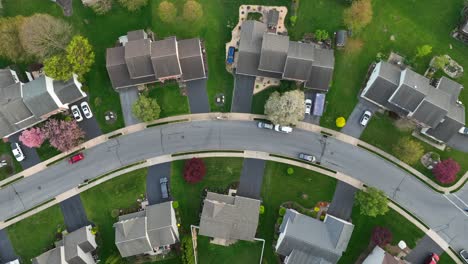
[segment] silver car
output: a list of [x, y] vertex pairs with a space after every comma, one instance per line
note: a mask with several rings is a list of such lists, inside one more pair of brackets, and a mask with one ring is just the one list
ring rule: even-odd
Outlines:
[[274, 128], [273, 124], [264, 122], [258, 122], [258, 125], [257, 123], [258, 128], [270, 129], [271, 131]]
[[312, 155], [304, 153], [300, 153], [298, 157], [299, 157], [299, 159], [310, 162], [314, 162], [316, 161], [316, 157]]
[[460, 254], [461, 258], [463, 259], [465, 263], [468, 263], [468, 251], [466, 250], [461, 250], [459, 254]]
[[164, 178], [161, 178], [160, 181], [162, 197], [163, 199], [167, 199], [168, 197], [168, 185], [167, 187], [168, 180], [165, 176]]

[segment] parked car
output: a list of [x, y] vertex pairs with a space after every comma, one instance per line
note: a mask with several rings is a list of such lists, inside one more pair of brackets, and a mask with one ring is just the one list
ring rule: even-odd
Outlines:
[[292, 127], [287, 126], [275, 125], [274, 130], [275, 128], [275, 131], [283, 133], [291, 133], [293, 131]]
[[459, 131], [459, 133], [464, 135], [468, 135], [468, 127], [462, 127]]
[[76, 105], [72, 105], [71, 107], [71, 111], [75, 120], [78, 122], [82, 121], [83, 119], [83, 118], [80, 111], [79, 110], [78, 106]]
[[459, 253], [461, 257], [465, 263], [468, 263], [468, 251], [466, 250], [461, 250]]
[[305, 114], [309, 114], [310, 116], [311, 112], [312, 104], [312, 100], [310, 99], [306, 99], [305, 102]]
[[168, 185], [167, 187], [168, 179], [165, 177], [160, 179], [161, 189], [162, 197], [163, 199], [167, 199], [168, 197]]
[[85, 101], [84, 100], [81, 104], [81, 108], [86, 118], [89, 119], [89, 118], [93, 117], [93, 115], [91, 111], [87, 102]]
[[68, 160], [70, 164], [73, 164], [78, 162], [84, 159], [84, 154], [80, 152], [81, 153], [76, 154], [69, 158], [69, 160]]
[[227, 64], [232, 64], [234, 61], [235, 47], [231, 47], [233, 46], [229, 47], [228, 52], [227, 60]]
[[437, 264], [439, 261], [439, 256], [435, 253], [433, 253], [429, 255], [424, 263], [425, 264]]
[[304, 153], [300, 153], [298, 157], [299, 157], [299, 159], [310, 162], [314, 162], [316, 161], [316, 157], [312, 155]]
[[15, 142], [11, 144], [11, 146], [12, 152], [15, 158], [18, 162], [22, 161], [26, 158], [25, 157], [19, 144]]
[[268, 129], [272, 130], [274, 127], [274, 125], [270, 123], [262, 122], [258, 122], [257, 126], [260, 128]]
[[372, 114], [369, 110], [365, 110], [360, 120], [360, 125], [362, 126], [366, 126], [368, 123], [372, 115]]

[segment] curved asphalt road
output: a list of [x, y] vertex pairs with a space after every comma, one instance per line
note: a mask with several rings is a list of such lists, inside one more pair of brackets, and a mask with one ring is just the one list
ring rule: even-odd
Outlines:
[[[245, 150], [260, 151], [294, 157], [301, 151], [316, 155], [323, 166], [347, 174], [369, 185], [383, 190], [396, 202], [421, 219], [451, 245], [457, 251], [463, 247], [468, 248], [468, 216], [442, 195], [435, 192], [409, 174], [383, 159], [360, 148], [332, 138], [324, 138], [319, 134], [296, 129], [292, 134], [282, 134], [272, 131], [257, 128], [255, 122], [245, 121], [217, 121], [202, 121], [171, 124], [146, 129], [142, 131], [118, 137], [85, 151], [86, 158], [78, 163], [71, 165], [64, 161], [0, 190], [0, 219], [4, 220], [33, 207], [66, 191], [89, 179], [138, 161], [161, 155], [183, 152], [207, 150]], [[461, 201], [468, 201], [468, 184], [457, 194]]]

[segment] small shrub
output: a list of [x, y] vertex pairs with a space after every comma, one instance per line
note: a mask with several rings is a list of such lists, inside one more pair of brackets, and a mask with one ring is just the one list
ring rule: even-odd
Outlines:
[[321, 215], [320, 217], [320, 221], [321, 219], [323, 221], [325, 217], [325, 215]]
[[113, 209], [111, 212], [111, 217], [113, 218], [117, 218], [118, 217], [120, 213], [119, 214], [119, 209]]
[[283, 217], [278, 217], [277, 222], [276, 220], [276, 224], [281, 225], [283, 220]]
[[286, 208], [282, 207], [280, 207], [279, 211], [279, 215], [282, 216], [284, 216], [286, 212]]
[[318, 207], [314, 207], [314, 211], [317, 212], [321, 211], [320, 210], [320, 208]]
[[173, 201], [172, 206], [174, 209], [180, 208], [179, 207], [179, 202], [177, 201]]
[[434, 175], [439, 182], [443, 184], [448, 184], [452, 183], [456, 180], [456, 176], [457, 174], [460, 170], [460, 166], [457, 162], [452, 159], [448, 158], [450, 159], [444, 160], [436, 164], [432, 171]]
[[262, 205], [260, 205], [259, 212], [260, 215], [263, 215], [265, 211], [265, 207]]
[[290, 18], [290, 22], [291, 26], [293, 26], [294, 27], [297, 21], [297, 16], [291, 16]]
[[189, 160], [188, 159], [185, 163], [184, 172], [184, 179], [189, 183], [196, 183], [202, 180], [204, 177], [206, 173], [206, 168], [202, 159], [197, 158], [193, 158]]
[[97, 226], [93, 226], [91, 230], [91, 233], [94, 235], [96, 235], [99, 230]]
[[391, 242], [393, 238], [392, 234], [390, 230], [384, 227], [383, 227], [378, 226], [373, 229], [371, 238], [372, 242], [381, 247], [385, 246], [386, 245]]
[[294, 169], [290, 167], [290, 168], [287, 169], [287, 173], [288, 175], [292, 175], [294, 173]]
[[158, 13], [161, 20], [166, 23], [171, 23], [175, 21], [177, 14], [177, 10], [174, 4], [170, 2], [166, 1], [164, 1], [160, 3], [158, 9]]
[[440, 159], [440, 155], [437, 153], [433, 152], [430, 154], [430, 158], [435, 161], [439, 161]]
[[202, 17], [203, 17], [203, 10], [201, 4], [196, 1], [192, 0], [188, 0], [184, 5], [183, 12], [183, 17], [188, 21], [194, 22]]

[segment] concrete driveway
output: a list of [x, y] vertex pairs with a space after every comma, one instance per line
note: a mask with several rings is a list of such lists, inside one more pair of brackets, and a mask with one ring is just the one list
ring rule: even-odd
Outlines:
[[207, 79], [202, 79], [196, 80], [186, 82], [186, 88], [189, 101], [190, 109], [191, 113], [206, 113], [210, 112], [210, 106], [206, 86]]
[[65, 224], [68, 232], [72, 232], [77, 230], [80, 228], [91, 224], [88, 219], [79, 194], [61, 202], [60, 206], [64, 219]]
[[[15, 142], [19, 143], [25, 157], [24, 161], [19, 162], [24, 170], [31, 167], [41, 162], [41, 160], [35, 148], [30, 148], [25, 146], [19, 141], [19, 137], [21, 133], [22, 132], [19, 132], [15, 134], [10, 136], [8, 144], [14, 143]], [[14, 159], [12, 152], [11, 154], [12, 158]]]
[[91, 105], [92, 104], [89, 104], [88, 98], [85, 98], [81, 100], [71, 105], [70, 104], [70, 108], [73, 105], [77, 105], [83, 117], [82, 121], [78, 122], [79, 127], [85, 132], [85, 139], [88, 140], [92, 139], [101, 135], [102, 135], [99, 125], [94, 114], [93, 110], [92, 108], [91, 110], [94, 116], [89, 119], [86, 118], [83, 113], [80, 106], [83, 101], [87, 101], [91, 109]]
[[348, 118], [345, 127], [340, 131], [343, 133], [351, 136], [356, 138], [360, 138], [360, 137], [363, 132], [365, 128], [365, 127], [361, 126], [360, 123], [360, 118], [362, 117], [363, 113], [365, 110], [369, 110], [373, 115], [378, 109], [378, 107], [372, 104], [371, 103], [361, 99], [355, 107], [353, 111], [349, 117]]
[[0, 229], [0, 263], [6, 263], [10, 261], [16, 260], [18, 258], [15, 253], [14, 249], [9, 239], [7, 231], [2, 229], [1, 231]]
[[132, 106], [134, 102], [138, 99], [138, 91], [137, 87], [131, 87], [123, 89], [119, 89], [119, 93], [122, 110], [124, 119], [125, 126], [128, 126], [139, 123], [141, 122], [132, 114]]
[[435, 242], [427, 235], [425, 235], [417, 244], [415, 248], [406, 256], [405, 260], [415, 264], [423, 264], [430, 254], [435, 253], [439, 255], [440, 256], [443, 252], [444, 254], [444, 250], [438, 246], [436, 242]]
[[347, 221], [351, 220], [352, 209], [353, 209], [355, 193], [359, 190], [358, 189], [348, 184], [341, 181], [338, 181], [332, 201], [327, 213]]
[[231, 110], [231, 112], [246, 113], [250, 113], [251, 111], [252, 100], [253, 96], [253, 92], [255, 81], [255, 77], [242, 75], [237, 75], [236, 73], [234, 80], [234, 89]]
[[170, 193], [170, 188], [169, 189], [169, 198], [165, 199], [162, 198], [160, 179], [165, 177], [169, 180], [168, 187], [170, 187], [171, 163], [167, 162], [168, 163], [164, 163], [155, 165], [148, 168], [147, 183], [147, 198], [150, 205], [156, 204], [171, 200]]
[[255, 199], [260, 199], [263, 178], [266, 162], [265, 160], [253, 159], [248, 158], [244, 159], [242, 171], [240, 179], [239, 189], [238, 187], [237, 195]]

